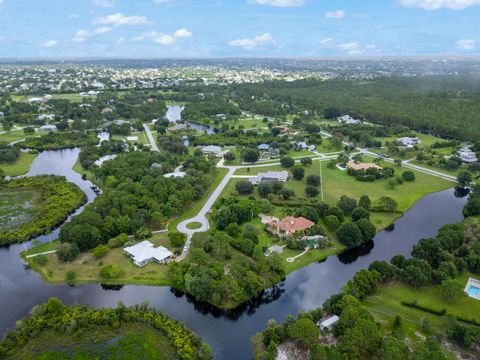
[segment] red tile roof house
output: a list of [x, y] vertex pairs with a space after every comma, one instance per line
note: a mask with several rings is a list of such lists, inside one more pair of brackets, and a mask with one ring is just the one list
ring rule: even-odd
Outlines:
[[308, 229], [314, 226], [315, 223], [303, 217], [295, 218], [291, 216], [288, 216], [278, 221], [272, 221], [268, 223], [268, 227], [271, 232], [275, 235], [280, 236], [290, 236], [299, 233], [303, 232]]

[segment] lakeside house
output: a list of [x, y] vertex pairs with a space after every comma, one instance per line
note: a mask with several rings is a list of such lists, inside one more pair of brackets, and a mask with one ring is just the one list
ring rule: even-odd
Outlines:
[[152, 262], [156, 262], [162, 264], [169, 262], [173, 259], [173, 253], [168, 250], [164, 246], [155, 247], [150, 241], [146, 240], [137, 244], [127, 247], [123, 249], [125, 254], [132, 259], [135, 265], [142, 267]]
[[325, 330], [330, 330], [338, 323], [339, 319], [340, 318], [336, 315], [333, 316], [321, 322], [317, 322], [317, 326], [319, 326], [320, 330], [324, 331]]
[[248, 180], [251, 184], [256, 185], [266, 181], [276, 181], [285, 182], [288, 180], [289, 176], [288, 171], [269, 171], [267, 172], [261, 172], [254, 176], [251, 176]]
[[466, 147], [461, 148], [458, 152], [458, 154], [461, 160], [466, 163], [470, 163], [477, 162], [478, 160], [476, 153], [466, 146]]
[[355, 170], [365, 170], [365, 171], [369, 169], [383, 170], [384, 169], [380, 166], [376, 164], [372, 163], [358, 163], [352, 160], [350, 160], [347, 164], [347, 168]]
[[415, 145], [421, 144], [421, 140], [419, 138], [415, 137], [404, 137], [400, 138], [395, 141], [398, 145], [403, 146], [409, 148], [413, 147]]
[[356, 119], [352, 117], [349, 115], [344, 115], [337, 118], [337, 120], [341, 123], [349, 125], [358, 124], [362, 123], [361, 122], [361, 120]]
[[168, 133], [169, 132], [173, 132], [185, 130], [187, 127], [187, 125], [182, 123], [178, 123], [176, 124], [171, 126], [167, 128]]
[[273, 220], [267, 224], [269, 231], [273, 234], [277, 236], [290, 236], [301, 233], [315, 225], [315, 223], [303, 217], [296, 218], [291, 216], [289, 216], [277, 221]]

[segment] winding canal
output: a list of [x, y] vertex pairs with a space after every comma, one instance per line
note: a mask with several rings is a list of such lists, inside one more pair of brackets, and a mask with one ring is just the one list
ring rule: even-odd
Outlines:
[[[321, 263], [312, 264], [289, 275], [283, 282], [268, 290], [259, 298], [233, 311], [222, 312], [200, 303], [168, 287], [156, 287], [142, 286], [104, 287], [100, 285], [84, 285], [73, 287], [62, 285], [48, 285], [36, 272], [24, 268], [19, 253], [31, 243], [0, 247], [0, 308], [2, 312], [0, 319], [0, 334], [13, 327], [16, 320], [27, 315], [31, 307], [53, 296], [60, 298], [66, 304], [86, 304], [96, 307], [115, 307], [120, 300], [128, 306], [146, 301], [153, 307], [185, 323], [211, 345], [216, 359], [251, 359], [251, 336], [264, 328], [269, 319], [283, 320], [287, 314], [294, 314], [299, 310], [308, 310], [322, 305], [323, 301], [336, 291], [360, 269], [365, 268], [374, 260], [388, 260], [396, 254], [409, 255], [413, 245], [422, 238], [434, 236], [442, 225], [462, 220], [462, 209], [467, 199], [456, 197], [453, 188], [426, 196], [417, 203], [401, 218], [396, 221], [393, 230], [380, 232], [371, 243], [361, 249], [352, 250], [337, 257], [333, 256]], [[33, 175], [49, 173], [63, 175], [81, 187], [92, 201], [95, 195], [90, 188], [91, 184], [71, 169], [78, 156], [79, 149], [43, 152], [35, 160], [28, 175]], [[55, 238], [58, 231], [39, 239], [45, 241]]]

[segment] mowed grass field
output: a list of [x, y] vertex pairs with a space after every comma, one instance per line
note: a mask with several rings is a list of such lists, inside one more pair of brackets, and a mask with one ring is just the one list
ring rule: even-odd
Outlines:
[[6, 176], [17, 176], [22, 175], [28, 172], [32, 163], [39, 154], [31, 154], [26, 152], [22, 152], [16, 162], [11, 164], [0, 164], [0, 168]]
[[[388, 196], [396, 200], [398, 204], [398, 212], [406, 212], [414, 203], [427, 194], [453, 187], [454, 183], [439, 178], [434, 176], [415, 171], [416, 180], [412, 182], [406, 182], [392, 189], [388, 184], [388, 180], [383, 179], [372, 182], [362, 182], [358, 181], [353, 177], [348, 175], [346, 171], [339, 170], [338, 168], [331, 169], [327, 167], [327, 161], [314, 161], [312, 165], [305, 167], [305, 177], [311, 174], [320, 175], [320, 162], [322, 167], [322, 173], [324, 200], [331, 205], [336, 204], [341, 196], [344, 195], [354, 198], [358, 200], [362, 195], [367, 195], [374, 202], [383, 196]], [[284, 168], [280, 165], [272, 166], [243, 168], [236, 171], [234, 175], [248, 175], [253, 176], [259, 172], [289, 170]], [[305, 192], [306, 184], [305, 179], [299, 181], [290, 178], [284, 186], [294, 191], [296, 196], [305, 196]], [[397, 175], [401, 174], [408, 169], [404, 167], [398, 167], [388, 164], [394, 168]], [[236, 193], [234, 186], [229, 184], [226, 190]], [[233, 179], [232, 183], [243, 180], [246, 179]], [[320, 200], [320, 194], [317, 199]]]
[[[362, 302], [366, 307], [378, 321], [391, 323], [398, 314], [402, 319], [408, 332], [412, 335], [421, 329], [421, 325], [422, 319], [427, 319], [432, 326], [444, 327], [447, 317], [433, 314], [413, 308], [404, 306], [400, 303], [403, 301], [411, 302], [416, 300], [419, 305], [438, 310], [446, 309], [447, 314], [458, 316], [469, 319], [476, 319], [480, 322], [480, 301], [467, 296], [448, 301], [442, 295], [441, 287], [437, 285], [433, 285], [417, 288], [401, 283], [395, 283], [381, 286], [375, 295], [368, 298]], [[464, 287], [469, 277], [480, 278], [473, 274], [466, 272], [454, 279]]]
[[12, 130], [4, 133], [0, 133], [0, 143], [11, 143], [11, 142], [19, 140], [24, 139], [27, 137], [25, 134], [23, 130]]
[[[65, 283], [67, 271], [74, 271], [76, 274], [76, 283], [85, 283], [126, 284], [161, 285], [170, 285], [170, 281], [168, 271], [168, 265], [161, 265], [156, 263], [152, 263], [140, 268], [133, 264], [132, 260], [125, 255], [122, 248], [110, 249], [104, 257], [97, 259], [89, 252], [82, 253], [73, 261], [69, 263], [64, 263], [59, 261], [56, 254], [51, 254], [45, 255], [48, 260], [45, 266], [41, 266], [36, 263], [35, 258], [30, 258], [26, 259], [30, 266], [39, 272], [46, 281], [50, 283]], [[115, 264], [125, 271], [123, 275], [116, 279], [103, 279], [100, 275], [100, 270], [104, 265]], [[155, 234], [148, 240], [157, 246], [161, 245], [172, 251], [174, 250], [166, 233]], [[55, 241], [51, 244], [46, 244], [39, 247], [33, 248], [21, 255], [23, 256], [53, 250], [60, 245], [59, 241]]]

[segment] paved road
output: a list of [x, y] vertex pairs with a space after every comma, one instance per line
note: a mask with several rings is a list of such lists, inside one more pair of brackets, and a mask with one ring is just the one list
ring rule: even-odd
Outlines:
[[[258, 168], [279, 165], [279, 162], [275, 162], [249, 165], [235, 166], [225, 166], [223, 158], [217, 165], [218, 168], [227, 168], [228, 172], [214, 191], [210, 196], [202, 208], [197, 215], [178, 224], [177, 229], [178, 231], [187, 235], [187, 240], [181, 255], [177, 257], [177, 261], [183, 260], [188, 252], [193, 234], [200, 232], [204, 232], [209, 230], [210, 226], [209, 222], [206, 216], [228, 183], [233, 178], [247, 178], [251, 175], [234, 175], [236, 170], [242, 168]], [[407, 161], [401, 163], [405, 167], [450, 181], [457, 182], [456, 177], [411, 164]], [[312, 160], [326, 161], [337, 157], [337, 154], [318, 154], [318, 157], [312, 157]], [[378, 157], [378, 154], [371, 152], [367, 149], [358, 148], [359, 153], [375, 157]], [[152, 147], [158, 149], [148, 126], [144, 125], [146, 131], [152, 143]], [[195, 222], [201, 223], [201, 227], [196, 229], [189, 229], [187, 225]], [[394, 163], [394, 159], [382, 158], [386, 162]], [[330, 134], [322, 132], [323, 135], [330, 136]], [[300, 162], [299, 159], [294, 162]]]
[[[182, 260], [187, 253], [190, 245], [190, 241], [193, 234], [199, 232], [204, 232], [209, 230], [210, 226], [209, 222], [206, 216], [230, 180], [237, 167], [229, 167], [227, 173], [220, 183], [210, 196], [199, 212], [196, 216], [189, 219], [185, 220], [178, 224], [177, 230], [187, 235], [187, 241], [182, 252], [182, 255], [177, 258], [177, 260]], [[196, 229], [188, 229], [187, 224], [197, 222], [201, 224], [201, 227]]]
[[158, 147], [151, 131], [148, 125], [149, 124], [143, 124], [144, 129], [151, 144], [152, 150], [158, 152], [159, 152], [159, 148]]

